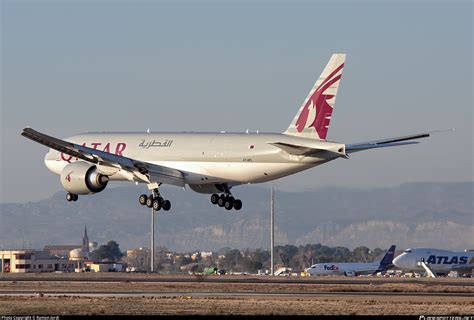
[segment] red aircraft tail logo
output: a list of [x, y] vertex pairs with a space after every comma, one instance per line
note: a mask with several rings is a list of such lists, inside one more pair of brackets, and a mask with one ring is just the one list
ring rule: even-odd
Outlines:
[[[296, 122], [296, 128], [298, 132], [302, 132], [305, 127], [309, 128], [313, 127], [317, 132], [320, 139], [326, 139], [328, 129], [333, 109], [327, 101], [333, 98], [334, 95], [325, 94], [325, 91], [332, 85], [341, 79], [342, 73], [338, 74], [345, 64], [343, 63], [338, 67], [329, 75], [326, 78], [317, 88], [306, 103], [299, 116]], [[315, 108], [314, 118], [308, 126], [307, 125], [310, 112], [312, 108]]]

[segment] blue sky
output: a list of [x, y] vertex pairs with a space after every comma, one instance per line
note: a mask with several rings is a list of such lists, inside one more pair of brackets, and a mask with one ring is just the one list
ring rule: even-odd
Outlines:
[[354, 187], [380, 187], [415, 181], [473, 181], [473, 34], [473, 3], [469, 1], [393, 1], [226, 1], [4, 1], [1, 5], [1, 149], [0, 202], [25, 202], [44, 198], [61, 189], [59, 179], [44, 167], [43, 158], [47, 149], [19, 136], [21, 129], [27, 125], [59, 138], [85, 131], [182, 131], [246, 131], [281, 132], [285, 130], [332, 53], [347, 52], [346, 66], [327, 139], [350, 143], [437, 129], [455, 128], [454, 134], [438, 134], [418, 145], [356, 154], [349, 160], [341, 160], [274, 182], [277, 188], [288, 190], [308, 189], [330, 185]]

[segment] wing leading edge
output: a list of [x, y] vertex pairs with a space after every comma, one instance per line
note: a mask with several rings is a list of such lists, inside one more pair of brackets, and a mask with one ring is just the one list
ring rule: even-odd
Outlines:
[[131, 174], [136, 180], [148, 183], [156, 182], [174, 185], [184, 187], [185, 185], [184, 176], [183, 172], [175, 169], [129, 158], [90, 148], [62, 140], [49, 136], [27, 127], [23, 129], [21, 135], [36, 142], [68, 155], [105, 167], [115, 167], [126, 171]]

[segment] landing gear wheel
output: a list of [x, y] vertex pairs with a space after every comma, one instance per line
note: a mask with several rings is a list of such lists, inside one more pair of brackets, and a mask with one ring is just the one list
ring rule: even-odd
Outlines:
[[231, 197], [227, 197], [224, 204], [225, 209], [230, 210], [233, 208], [234, 199]]
[[66, 195], [66, 200], [69, 201], [76, 201], [77, 199], [76, 197], [78, 196], [68, 192]]
[[242, 201], [240, 199], [236, 199], [233, 204], [234, 209], [236, 210], [240, 210], [242, 207]]
[[171, 204], [169, 200], [164, 200], [162, 204], [162, 207], [164, 211], [169, 211], [171, 207]]
[[76, 201], [78, 200], [78, 195], [74, 194], [73, 195], [73, 199], [71, 200]]
[[161, 201], [161, 199], [154, 199], [152, 205], [153, 210], [158, 211], [160, 210], [162, 206]]
[[219, 196], [218, 194], [213, 194], [211, 197], [211, 203], [215, 205], [218, 204]]
[[143, 194], [139, 196], [139, 202], [141, 205], [145, 205], [147, 204], [147, 200], [148, 198], [146, 194]]
[[153, 206], [153, 200], [154, 200], [152, 196], [148, 196], [150, 197], [147, 197], [146, 202], [146, 206], [150, 208], [154, 207]]
[[218, 203], [217, 203], [219, 207], [224, 207], [226, 198], [225, 195], [221, 195], [218, 200]]

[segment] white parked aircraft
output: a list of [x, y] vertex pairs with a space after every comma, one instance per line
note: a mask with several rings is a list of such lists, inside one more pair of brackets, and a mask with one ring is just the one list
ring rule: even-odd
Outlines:
[[461, 274], [472, 274], [474, 267], [474, 251], [457, 252], [446, 250], [430, 248], [409, 248], [393, 260], [393, 264], [397, 267], [405, 271], [426, 271], [420, 263], [422, 261], [428, 266], [431, 271], [439, 275], [447, 274], [451, 271], [457, 271]]
[[158, 188], [162, 183], [183, 187], [187, 184], [193, 190], [200, 193], [212, 194], [211, 202], [227, 209], [241, 209], [243, 203], [231, 195], [231, 188], [237, 185], [266, 182], [296, 173], [339, 158], [348, 158], [351, 153], [377, 148], [414, 144], [419, 143], [411, 140], [429, 137], [431, 133], [424, 133], [367, 142], [346, 144], [338, 142], [327, 141], [326, 138], [345, 61], [345, 54], [334, 54], [306, 98], [286, 131], [282, 133], [155, 133], [148, 132], [94, 133], [84, 133], [62, 140], [44, 134], [27, 127], [21, 134], [25, 137], [51, 148], [45, 157], [45, 164], [51, 171], [59, 175], [62, 185], [67, 192], [67, 201], [76, 201], [79, 195], [93, 194], [104, 190], [110, 180], [146, 183], [151, 195], [142, 194], [139, 198], [140, 204], [152, 207], [156, 210], [170, 210], [171, 204], [160, 195]]
[[354, 276], [364, 274], [374, 274], [378, 272], [385, 272], [388, 268], [392, 266], [392, 261], [394, 257], [395, 249], [396, 245], [392, 245], [389, 249], [384, 256], [381, 261], [377, 262], [369, 263], [320, 263], [312, 265], [310, 268], [306, 269], [306, 272], [312, 276], [340, 275], [350, 276]]

